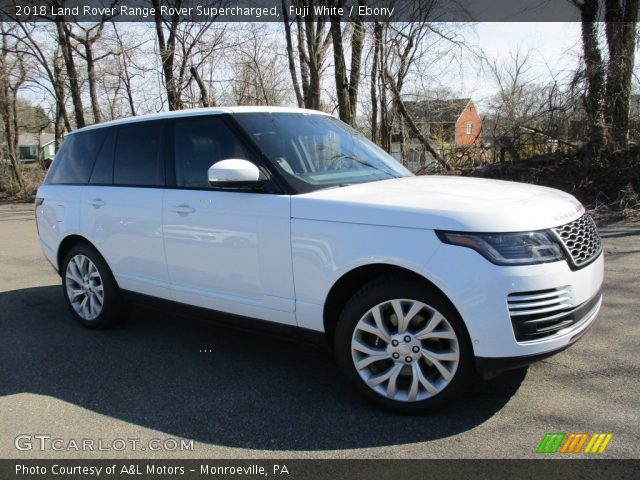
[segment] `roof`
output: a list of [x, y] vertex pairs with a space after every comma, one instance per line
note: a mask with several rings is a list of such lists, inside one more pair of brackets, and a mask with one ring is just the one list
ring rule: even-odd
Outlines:
[[71, 134], [86, 131], [92, 129], [145, 121], [205, 115], [218, 114], [249, 113], [298, 113], [315, 114], [328, 116], [329, 114], [320, 111], [297, 108], [282, 107], [260, 106], [235, 106], [233, 107], [216, 107], [187, 109], [156, 113], [124, 118], [110, 121], [85, 127], [71, 132]]
[[435, 100], [406, 101], [405, 106], [410, 115], [418, 122], [439, 123], [455, 123], [471, 100], [470, 98], [463, 98], [459, 99]]
[[[38, 146], [38, 133], [22, 132], [18, 134], [18, 146]], [[52, 142], [55, 138], [54, 134], [48, 133], [42, 133], [40, 136], [40, 145], [43, 146], [47, 144]]]

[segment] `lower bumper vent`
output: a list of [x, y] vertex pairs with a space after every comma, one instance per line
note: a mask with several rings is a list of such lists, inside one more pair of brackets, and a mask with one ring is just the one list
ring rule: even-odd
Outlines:
[[576, 325], [596, 307], [601, 298], [600, 292], [588, 301], [576, 307], [571, 305], [569, 286], [552, 289], [513, 293], [508, 295], [508, 306], [512, 324], [516, 339], [518, 342], [536, 340], [551, 336], [566, 328]]

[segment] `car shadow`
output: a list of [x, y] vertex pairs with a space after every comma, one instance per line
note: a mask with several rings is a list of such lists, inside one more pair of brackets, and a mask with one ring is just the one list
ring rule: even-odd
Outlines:
[[135, 306], [125, 325], [106, 331], [90, 331], [79, 326], [68, 312], [58, 285], [0, 292], [0, 396], [25, 392], [51, 396], [111, 417], [176, 436], [221, 446], [271, 450], [312, 450], [358, 448], [411, 443], [447, 437], [473, 428], [489, 419], [506, 404], [525, 378], [526, 369], [507, 372], [488, 382], [479, 382], [462, 398], [432, 413], [419, 416], [400, 415], [382, 411], [364, 401], [340, 376], [330, 354], [321, 349], [278, 338], [245, 332], [159, 311], [152, 308]]

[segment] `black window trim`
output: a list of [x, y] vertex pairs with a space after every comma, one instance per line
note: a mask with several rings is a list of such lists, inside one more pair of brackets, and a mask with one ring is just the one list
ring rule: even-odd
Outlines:
[[[112, 125], [98, 126], [91, 128], [91, 131], [102, 129], [114, 131], [111, 170], [112, 183], [108, 184], [102, 183], [88, 183], [94, 170], [99, 153], [94, 160], [89, 178], [86, 183], [61, 183], [56, 185], [103, 187], [139, 188], [193, 190], [227, 192], [241, 192], [262, 194], [266, 193], [280, 195], [297, 195], [309, 192], [295, 189], [291, 183], [273, 166], [270, 159], [257, 142], [241, 125], [234, 117], [235, 113], [219, 112], [212, 112], [203, 114], [178, 116], [158, 119], [142, 119], [135, 121]], [[173, 126], [176, 121], [195, 121], [214, 116], [220, 117], [231, 130], [236, 134], [243, 144], [253, 155], [258, 167], [272, 185], [273, 190], [268, 192], [256, 190], [233, 189], [216, 187], [195, 187], [177, 186], [175, 174], [174, 130]], [[114, 182], [115, 166], [115, 160], [120, 129], [142, 124], [153, 123], [162, 123], [162, 128], [159, 148], [157, 153], [164, 169], [164, 185], [119, 184]], [[79, 131], [68, 133], [68, 136], [75, 135], [81, 135], [90, 132], [88, 131]], [[111, 132], [107, 131], [101, 150]]]

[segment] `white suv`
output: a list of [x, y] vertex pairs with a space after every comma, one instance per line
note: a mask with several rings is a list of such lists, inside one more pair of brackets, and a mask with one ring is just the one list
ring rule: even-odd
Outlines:
[[223, 312], [225, 321], [254, 327], [290, 327], [297, 335], [320, 334], [334, 350], [339, 366], [365, 396], [381, 405], [401, 411], [419, 411], [438, 405], [460, 392], [472, 373], [519, 367], [568, 347], [592, 325], [600, 308], [603, 277], [602, 245], [594, 223], [574, 197], [553, 189], [507, 182], [442, 176], [416, 177], [359, 133], [332, 117], [315, 111], [278, 108], [217, 108], [166, 113], [125, 119], [84, 128], [68, 135], [37, 195], [36, 213], [41, 249], [62, 277], [64, 295], [74, 316], [86, 327], [104, 328], [122, 317], [122, 297], [128, 294]]

